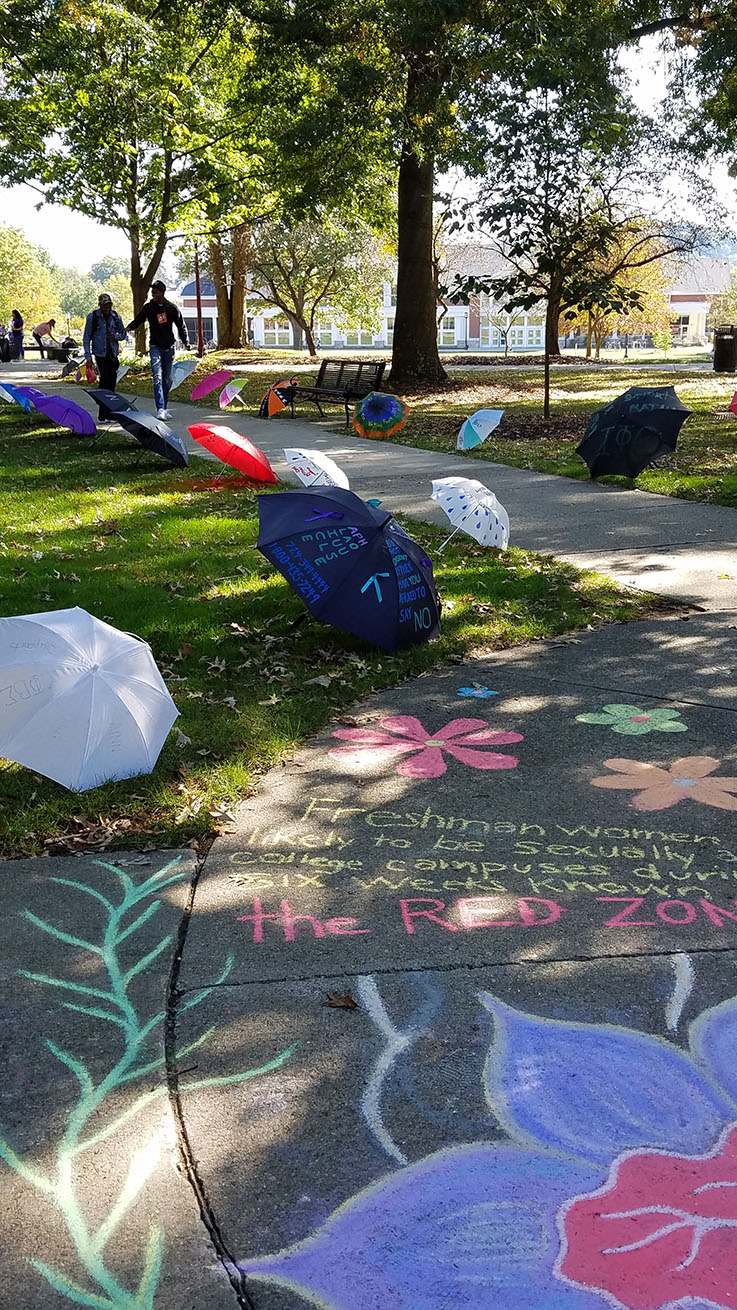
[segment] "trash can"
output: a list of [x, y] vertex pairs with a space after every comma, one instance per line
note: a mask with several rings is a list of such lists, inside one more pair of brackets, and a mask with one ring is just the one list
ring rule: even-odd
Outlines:
[[728, 373], [737, 373], [737, 332], [734, 325], [723, 325], [715, 328], [714, 341], [714, 351], [713, 368], [715, 372]]

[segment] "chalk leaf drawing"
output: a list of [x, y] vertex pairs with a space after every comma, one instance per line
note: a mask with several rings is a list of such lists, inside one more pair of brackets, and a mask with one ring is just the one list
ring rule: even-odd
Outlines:
[[333, 748], [329, 754], [357, 767], [381, 763], [399, 756], [412, 755], [397, 766], [396, 773], [413, 778], [436, 778], [448, 771], [444, 753], [470, 767], [483, 770], [505, 770], [515, 768], [519, 762], [515, 756], [479, 748], [516, 743], [523, 740], [523, 736], [515, 732], [490, 729], [485, 721], [478, 719], [454, 719], [436, 733], [430, 734], [415, 716], [399, 715], [381, 719], [377, 728], [340, 729], [333, 732], [333, 737], [350, 742], [350, 746]]
[[462, 687], [458, 690], [457, 695], [463, 698], [469, 698], [486, 699], [499, 694], [499, 692], [478, 684], [468, 687]]
[[[49, 1286], [75, 1305], [97, 1307], [101, 1310], [153, 1310], [164, 1256], [164, 1236], [158, 1225], [151, 1225], [141, 1259], [140, 1275], [134, 1289], [127, 1289], [107, 1265], [106, 1252], [114, 1245], [115, 1234], [153, 1174], [166, 1143], [177, 1139], [168, 1109], [162, 1035], [166, 1011], [140, 1016], [130, 996], [131, 985], [173, 944], [174, 935], [166, 935], [130, 963], [130, 952], [137, 932], [154, 918], [161, 905], [160, 893], [187, 876], [176, 858], [137, 885], [122, 868], [97, 860], [98, 867], [109, 871], [119, 883], [119, 895], [111, 898], [94, 885], [61, 876], [49, 879], [64, 888], [68, 897], [77, 892], [101, 905], [99, 941], [83, 940], [25, 910], [25, 917], [38, 929], [57, 942], [87, 953], [90, 965], [86, 984], [78, 983], [79, 968], [68, 978], [19, 970], [20, 975], [58, 995], [60, 1007], [105, 1025], [112, 1054], [108, 1070], [97, 1080], [82, 1058], [46, 1039], [47, 1051], [77, 1082], [77, 1097], [66, 1115], [64, 1132], [53, 1148], [55, 1167], [46, 1173], [16, 1151], [0, 1128], [0, 1158], [62, 1216], [77, 1255], [83, 1281], [34, 1257], [28, 1261]], [[101, 1187], [94, 1200], [95, 1219], [86, 1214], [80, 1175], [85, 1154], [111, 1138], [157, 1100], [164, 1106], [164, 1116], [154, 1132], [132, 1152], [125, 1182], [105, 1215]], [[279, 1067], [293, 1054], [293, 1046], [263, 1066], [229, 1075], [179, 1082], [180, 1091], [237, 1083]], [[180, 1005], [180, 1013], [198, 1006], [229, 974], [234, 960], [229, 956], [218, 978]], [[105, 1119], [106, 1104], [119, 1106], [122, 1090], [141, 1081], [146, 1089], [110, 1118]], [[185, 1057], [211, 1038], [212, 1027], [178, 1050], [178, 1058]], [[119, 1154], [120, 1140], [110, 1148]], [[108, 1040], [99, 1047], [108, 1050]]]
[[730, 1127], [713, 1152], [706, 1155], [679, 1157], [659, 1152], [628, 1152], [614, 1162], [604, 1187], [570, 1201], [560, 1217], [564, 1244], [558, 1267], [561, 1276], [575, 1285], [596, 1289], [615, 1297], [618, 1304], [643, 1310], [654, 1310], [709, 1293], [713, 1304], [736, 1305], [735, 1266], [737, 1259], [737, 1129]]
[[722, 762], [706, 755], [677, 758], [668, 768], [629, 759], [613, 758], [603, 761], [603, 765], [615, 773], [592, 779], [592, 785], [606, 789], [636, 790], [637, 794], [631, 801], [632, 808], [642, 811], [655, 811], [669, 808], [686, 799], [722, 809], [736, 811], [737, 805], [737, 777], [726, 776], [710, 777]]
[[687, 732], [687, 725], [681, 721], [679, 711], [665, 707], [659, 707], [645, 710], [633, 705], [613, 703], [605, 705], [600, 713], [584, 713], [576, 716], [576, 721], [609, 727], [613, 732], [623, 735], [639, 736], [655, 732]]
[[486, 992], [478, 998], [493, 1018], [494, 1036], [482, 1077], [489, 1107], [508, 1140], [452, 1146], [394, 1171], [343, 1203], [317, 1232], [284, 1251], [239, 1262], [245, 1275], [288, 1287], [327, 1310], [493, 1310], [733, 1310], [737, 1303], [737, 1102], [737, 1076], [728, 1063], [737, 1026], [737, 997], [706, 1011], [691, 1025], [689, 1051], [657, 1037], [619, 1027], [547, 1019], [516, 1010]]

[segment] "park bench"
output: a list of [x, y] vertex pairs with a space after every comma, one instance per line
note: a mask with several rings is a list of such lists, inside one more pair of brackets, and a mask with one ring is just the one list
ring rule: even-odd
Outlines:
[[324, 418], [322, 403], [338, 403], [344, 407], [346, 428], [350, 425], [349, 404], [364, 397], [373, 391], [379, 390], [386, 364], [382, 362], [363, 362], [340, 359], [323, 359], [315, 382], [296, 387], [290, 404], [293, 418], [295, 400], [308, 400], [314, 403]]

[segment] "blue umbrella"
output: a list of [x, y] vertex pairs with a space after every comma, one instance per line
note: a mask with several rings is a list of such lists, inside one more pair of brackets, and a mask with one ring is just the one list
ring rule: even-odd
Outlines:
[[173, 364], [170, 391], [174, 390], [177, 387], [195, 370], [199, 362], [197, 359], [193, 360], [182, 359], [177, 361]]
[[432, 564], [424, 552], [389, 515], [367, 504], [348, 489], [328, 488], [305, 488], [259, 497], [259, 549], [284, 576], [317, 619], [358, 636], [388, 651], [424, 642], [440, 633], [440, 604], [433, 578]]
[[19, 405], [26, 413], [30, 413], [32, 407], [30, 399], [21, 392], [19, 388], [7, 382], [3, 382], [0, 388], [0, 398], [9, 400]]

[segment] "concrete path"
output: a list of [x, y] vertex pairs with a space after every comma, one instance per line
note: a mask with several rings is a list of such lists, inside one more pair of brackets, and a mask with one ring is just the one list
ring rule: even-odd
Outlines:
[[[556, 555], [578, 566], [597, 569], [623, 583], [696, 604], [706, 609], [729, 609], [737, 605], [737, 513], [732, 509], [607, 487], [476, 460], [384, 443], [373, 443], [332, 430], [332, 425], [282, 417], [267, 422], [244, 413], [171, 401], [172, 426], [184, 440], [191, 455], [206, 459], [209, 455], [186, 434], [191, 422], [217, 422], [248, 436], [267, 454], [280, 478], [297, 482], [282, 459], [285, 445], [324, 450], [345, 469], [353, 489], [363, 496], [378, 496], [387, 508], [444, 525], [446, 517], [429, 498], [433, 478], [452, 476], [477, 478], [490, 486], [510, 514], [513, 544]], [[0, 377], [23, 377], [50, 392], [59, 388], [46, 379], [52, 366], [27, 363], [0, 367]], [[96, 414], [97, 408], [82, 388], [74, 387], [75, 400]], [[137, 407], [153, 413], [153, 401], [137, 397]]]
[[79, 1305], [130, 1310], [586, 1310], [734, 1310], [737, 977], [737, 603], [707, 584], [714, 568], [734, 571], [732, 511], [484, 466], [340, 438], [316, 426], [231, 418], [270, 454], [289, 442], [322, 443], [348, 469], [355, 489], [424, 515], [428, 476], [456, 470], [482, 474], [509, 507], [518, 541], [575, 557], [612, 555], [626, 530], [640, 580], [661, 563], [712, 612], [602, 629], [453, 666], [362, 702], [265, 779], [197, 872], [190, 851], [6, 862], [1, 974], [5, 1084], [0, 1092], [1, 1302], [24, 1310]]

